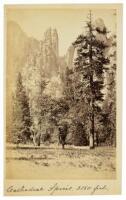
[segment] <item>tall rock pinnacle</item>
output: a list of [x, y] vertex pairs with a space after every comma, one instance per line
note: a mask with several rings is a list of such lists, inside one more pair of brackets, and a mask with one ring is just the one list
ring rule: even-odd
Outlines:
[[58, 44], [59, 46], [58, 41], [58, 34], [56, 29], [53, 29], [52, 32], [52, 48], [55, 53], [55, 54], [58, 58], [59, 54], [59, 48]]

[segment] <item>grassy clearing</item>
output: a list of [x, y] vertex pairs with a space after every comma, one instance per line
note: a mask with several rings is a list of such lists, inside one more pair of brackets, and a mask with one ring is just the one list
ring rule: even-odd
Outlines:
[[111, 147], [98, 147], [93, 150], [85, 149], [77, 149], [71, 148], [68, 146], [63, 150], [58, 147], [42, 147], [38, 148], [28, 147], [22, 147], [18, 148], [12, 147], [7, 148], [6, 155], [6, 161], [7, 159], [6, 166], [6, 178], [23, 179], [79, 179], [112, 179], [116, 178], [116, 149]]

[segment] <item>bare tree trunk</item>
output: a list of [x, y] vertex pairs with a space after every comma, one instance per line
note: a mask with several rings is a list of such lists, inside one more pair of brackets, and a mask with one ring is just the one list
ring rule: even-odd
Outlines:
[[37, 133], [38, 134], [34, 134], [33, 139], [34, 146], [40, 146], [40, 142], [41, 134]]
[[99, 145], [99, 140], [98, 133], [96, 133], [96, 143], [98, 147]]
[[90, 149], [93, 149], [94, 147], [94, 141], [93, 136], [94, 135], [90, 134], [89, 139], [89, 145]]
[[89, 145], [90, 149], [93, 149], [94, 147], [94, 112], [92, 109], [91, 118], [91, 125], [90, 130], [89, 141]]
[[91, 107], [90, 113], [91, 111], [90, 116], [90, 128], [89, 143], [90, 149], [93, 149], [94, 147], [94, 128], [95, 130], [94, 125], [94, 97], [93, 82], [93, 72], [91, 72], [90, 78], [90, 82], [91, 92], [92, 92], [91, 96], [90, 109]]

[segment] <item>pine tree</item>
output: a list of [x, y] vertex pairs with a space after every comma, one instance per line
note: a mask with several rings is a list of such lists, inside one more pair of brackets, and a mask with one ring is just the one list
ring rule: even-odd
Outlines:
[[[105, 43], [97, 39], [97, 31], [101, 31], [98, 29], [94, 28], [93, 24], [92, 23], [92, 15], [90, 10], [90, 12], [89, 19], [86, 27], [87, 31], [85, 35], [80, 35], [76, 40], [73, 45], [74, 45], [77, 51], [77, 56], [74, 63], [75, 67], [75, 72], [78, 73], [78, 79], [80, 79], [80, 88], [78, 88], [84, 103], [87, 104], [88, 108], [87, 118], [88, 118], [89, 139], [89, 144], [90, 148], [94, 148], [95, 130], [95, 115], [100, 109], [100, 104], [103, 100], [104, 95], [102, 91], [104, 86], [104, 71], [107, 69], [106, 66], [109, 62], [109, 60], [105, 55], [104, 53], [107, 46]], [[107, 31], [105, 27], [102, 32], [105, 36], [107, 35]]]
[[22, 83], [22, 77], [20, 73], [19, 72], [17, 79], [17, 85], [14, 97], [13, 98], [13, 113], [12, 136], [12, 141], [14, 142], [18, 142], [18, 140], [22, 140], [20, 141], [25, 142], [30, 139], [30, 135], [31, 119], [30, 114], [29, 101], [26, 93]]

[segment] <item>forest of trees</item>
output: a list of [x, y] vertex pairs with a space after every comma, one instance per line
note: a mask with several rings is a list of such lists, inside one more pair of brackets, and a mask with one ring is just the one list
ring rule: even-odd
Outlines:
[[[40, 146], [40, 143], [56, 143], [60, 142], [63, 146], [66, 144], [70, 144], [78, 146], [83, 146], [88, 145], [91, 149], [100, 145], [111, 145], [116, 146], [116, 35], [113, 36], [111, 45], [101, 40], [97, 40], [97, 34], [101, 34], [107, 39], [108, 29], [105, 27], [101, 30], [95, 27], [92, 21], [91, 11], [85, 28], [85, 33], [78, 36], [76, 40], [72, 44], [76, 50], [77, 54], [74, 60], [74, 68], [66, 67], [64, 75], [62, 78], [63, 84], [63, 94], [61, 98], [57, 99], [53, 98], [49, 95], [45, 94], [44, 91], [48, 83], [42, 74], [39, 83], [39, 92], [36, 97], [36, 109], [32, 110], [30, 105], [35, 102], [29, 100], [29, 95], [23, 83], [23, 78], [21, 73], [18, 74], [15, 93], [13, 95], [13, 111], [11, 137], [10, 135], [9, 141], [16, 143], [20, 142], [23, 143], [34, 142], [35, 145]], [[34, 116], [37, 116], [38, 122], [36, 126], [34, 122]], [[108, 49], [107, 54], [106, 49]]]

